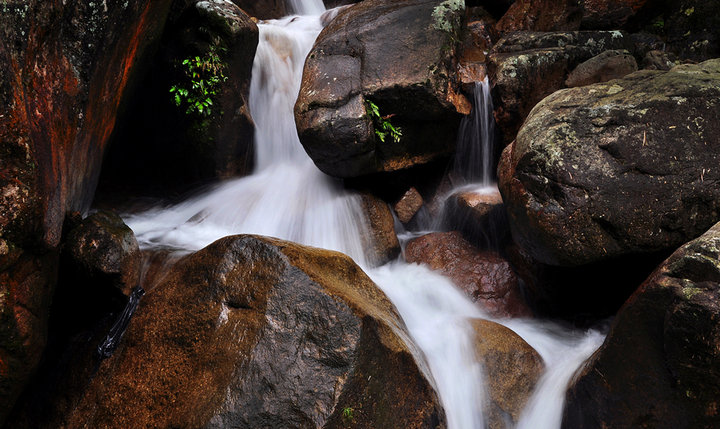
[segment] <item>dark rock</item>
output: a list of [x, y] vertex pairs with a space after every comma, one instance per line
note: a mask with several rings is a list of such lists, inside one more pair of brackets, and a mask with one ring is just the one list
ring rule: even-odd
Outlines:
[[8, 249], [0, 254], [0, 277], [6, 294], [0, 305], [0, 360], [6, 370], [0, 371], [0, 425], [14, 403], [21, 388], [39, 360], [45, 341], [48, 308], [57, 273], [58, 246], [66, 213], [72, 211], [86, 211], [92, 199], [106, 146], [115, 126], [118, 110], [147, 55], [152, 55], [170, 6], [170, 0], [131, 2], [32, 2], [6, 1], [0, 7], [0, 176], [0, 247]]
[[305, 247], [277, 240], [252, 236], [227, 237], [180, 261], [164, 281], [144, 297], [115, 355], [103, 361], [85, 389], [75, 393], [61, 421], [23, 424], [31, 427], [84, 426], [116, 428], [125, 427], [343, 427], [343, 410], [351, 408], [356, 427], [444, 427], [444, 413], [431, 386], [415, 362], [413, 356], [394, 331], [405, 329], [391, 302], [349, 258], [339, 253]]
[[138, 283], [140, 272], [140, 254], [139, 247], [132, 230], [126, 225], [118, 215], [110, 212], [100, 211], [89, 216], [85, 219], [75, 228], [69, 232], [66, 239], [65, 248], [77, 269], [87, 276], [100, 282], [104, 280], [120, 289], [127, 295]]
[[404, 224], [410, 223], [410, 221], [421, 208], [424, 202], [422, 197], [418, 191], [412, 186], [400, 199], [393, 207], [400, 221]]
[[519, 32], [507, 35], [496, 44], [489, 56], [488, 71], [493, 87], [493, 101], [497, 124], [502, 134], [504, 145], [510, 144], [526, 117], [538, 102], [555, 91], [562, 88], [569, 72], [579, 64], [607, 50], [622, 49], [633, 50], [633, 40], [624, 33], [616, 31], [604, 32], [563, 32], [547, 33]]
[[574, 266], [616, 258], [626, 255], [667, 251], [697, 236], [720, 219], [720, 190], [716, 185], [720, 177], [720, 152], [718, 146], [711, 143], [720, 137], [720, 60], [711, 60], [698, 65], [677, 66], [668, 72], [639, 71], [620, 80], [560, 91], [542, 101], [527, 119], [515, 142], [504, 151], [499, 168], [499, 187], [506, 205], [514, 239], [536, 259], [548, 264]]
[[516, 316], [528, 316], [532, 314], [526, 304], [519, 288], [518, 279], [507, 261], [495, 252], [479, 250], [466, 241], [458, 231], [442, 233], [432, 233], [410, 241], [405, 250], [405, 259], [411, 263], [422, 263], [448, 277], [475, 302], [478, 302], [493, 315], [499, 317]]
[[[425, 163], [452, 152], [460, 117], [453, 101], [463, 110], [469, 106], [457, 87], [453, 62], [455, 42], [459, 40], [464, 8], [448, 1], [412, 0], [401, 2], [382, 0], [367, 0], [341, 12], [321, 33], [306, 61], [301, 90], [295, 108], [295, 116], [301, 142], [317, 166], [327, 174], [347, 178], [385, 171], [394, 171]], [[368, 113], [368, 100], [378, 105], [381, 115], [395, 127], [400, 127], [402, 135], [397, 143], [389, 135], [383, 143], [374, 133], [381, 119], [373, 120]], [[418, 47], [409, 51], [406, 46]]]
[[669, 70], [676, 65], [674, 59], [673, 61], [674, 55], [658, 50], [653, 50], [648, 52], [647, 52], [642, 62], [642, 68], [649, 70]]
[[247, 14], [258, 19], [275, 19], [290, 15], [292, 11], [289, 6], [287, 0], [265, 0], [261, 1], [253, 0], [233, 0], [234, 5], [235, 4]]
[[[126, 114], [121, 118], [121, 128], [114, 138], [103, 169], [98, 199], [119, 194], [144, 195], [166, 197], [173, 192], [180, 193], [199, 183], [247, 174], [252, 170], [254, 159], [254, 125], [249, 110], [249, 89], [253, 60], [258, 42], [258, 28], [244, 12], [228, 0], [193, 1], [170, 21], [163, 36], [161, 53], [153, 59], [152, 69], [140, 84], [135, 96], [129, 103]], [[192, 85], [183, 61], [197, 57], [206, 61], [213, 54], [217, 55], [222, 73], [227, 79], [218, 84], [209, 115], [187, 112], [188, 104], [175, 105], [170, 89], [174, 87], [189, 89]]]
[[624, 28], [625, 24], [637, 13], [643, 8], [647, 0], [579, 0], [583, 10], [582, 14], [581, 27], [585, 29], [607, 30]]
[[565, 84], [569, 88], [574, 87], [583, 86], [595, 83], [606, 82], [613, 79], [621, 78], [633, 72], [637, 71], [638, 67], [635, 59], [627, 50], [608, 50], [580, 64], [568, 75]]
[[495, 20], [500, 19], [507, 11], [514, 2], [514, 0], [466, 0], [465, 3], [469, 11], [470, 10], [480, 7], [490, 13]]
[[447, 198], [443, 212], [443, 226], [450, 230], [459, 230], [471, 242], [483, 248], [499, 249], [509, 236], [509, 228], [501, 195], [497, 189], [489, 189], [481, 191], [464, 191], [456, 193]]
[[579, 29], [582, 16], [582, 10], [577, 0], [516, 0], [497, 24], [497, 28], [502, 34], [516, 31], [571, 31]]
[[364, 243], [365, 253], [369, 263], [373, 265], [381, 265], [397, 258], [401, 251], [400, 246], [394, 226], [394, 219], [388, 204], [376, 197], [368, 193], [361, 194], [363, 207], [367, 217], [366, 221], [367, 225], [370, 230], [370, 236], [362, 238], [368, 241]]
[[681, 247], [650, 276], [620, 310], [604, 343], [576, 377], [568, 392], [562, 428], [582, 429], [616, 427], [691, 428], [712, 428], [720, 426], [720, 417], [717, 400], [720, 395], [720, 264], [720, 225], [716, 225], [700, 237]]
[[519, 336], [511, 330], [499, 324], [486, 320], [476, 319], [471, 322], [476, 334], [475, 352], [484, 369], [489, 399], [489, 403], [486, 407], [486, 412], [488, 416], [488, 428], [493, 429], [509, 429], [515, 427], [523, 409], [530, 397], [544, 369], [544, 363], [538, 353]]

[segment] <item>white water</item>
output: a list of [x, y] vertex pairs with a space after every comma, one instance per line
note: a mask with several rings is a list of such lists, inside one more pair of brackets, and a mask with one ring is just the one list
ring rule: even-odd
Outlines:
[[[337, 250], [349, 255], [362, 266], [367, 267], [361, 239], [366, 230], [358, 197], [343, 190], [340, 183], [317, 170], [302, 148], [297, 136], [292, 111], [299, 89], [304, 59], [321, 28], [319, 16], [324, 10], [321, 1], [291, 0], [294, 9], [312, 16], [292, 17], [260, 23], [260, 40], [253, 68], [250, 99], [250, 106], [256, 125], [256, 170], [251, 176], [226, 182], [178, 205], [158, 208], [126, 217], [126, 221], [135, 232], [143, 247], [166, 246], [189, 250], [197, 250], [224, 236], [241, 233], [252, 233], [277, 237], [309, 245]], [[474, 304], [446, 279], [421, 266], [397, 262], [382, 267], [366, 270], [396, 305], [415, 343], [423, 352], [418, 358], [426, 361], [447, 416], [449, 429], [486, 428], [483, 410], [485, 398], [482, 369], [474, 357], [473, 334], [467, 319], [486, 316], [483, 310]], [[599, 343], [601, 336], [595, 333], [583, 335], [567, 331], [553, 325], [540, 325], [534, 321], [511, 320], [502, 322], [516, 331], [540, 352], [548, 367], [547, 371], [521, 425], [531, 422], [533, 428], [558, 428], [566, 382], [576, 368]], [[474, 179], [475, 164], [468, 164], [469, 178]]]
[[457, 145], [457, 152], [454, 164], [454, 172], [466, 182], [477, 182], [486, 187], [492, 185], [494, 174], [494, 127], [493, 106], [490, 91], [489, 80], [486, 76], [482, 82], [475, 82], [473, 89], [473, 113], [463, 118], [458, 132]]

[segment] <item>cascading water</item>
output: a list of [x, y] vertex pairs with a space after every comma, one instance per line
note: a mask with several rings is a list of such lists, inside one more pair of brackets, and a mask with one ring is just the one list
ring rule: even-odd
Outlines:
[[[241, 233], [261, 234], [344, 252], [361, 265], [396, 305], [415, 343], [423, 352], [418, 358], [426, 362], [446, 413], [449, 429], [486, 428], [483, 410], [485, 401], [482, 369], [474, 357], [473, 334], [468, 318], [489, 318], [482, 309], [471, 302], [446, 279], [421, 266], [396, 262], [377, 268], [369, 268], [363, 251], [362, 238], [366, 228], [359, 198], [343, 189], [341, 183], [321, 173], [305, 153], [298, 139], [293, 116], [293, 106], [299, 90], [304, 60], [322, 27], [320, 15], [325, 10], [321, 1], [290, 0], [294, 11], [308, 15], [259, 23], [260, 41], [254, 63], [249, 105], [256, 125], [256, 170], [251, 176], [227, 182], [181, 204], [126, 216], [126, 221], [136, 234], [143, 247], [169, 247], [184, 250], [197, 250], [224, 236]], [[534, 428], [558, 428], [566, 381], [602, 338], [595, 332], [582, 337], [550, 325], [539, 326], [536, 321], [509, 320], [501, 322], [517, 332], [540, 352], [548, 368], [522, 422], [531, 422]], [[491, 167], [492, 148], [484, 148], [475, 154], [478, 141], [491, 142], [489, 93], [486, 81], [478, 86], [475, 103], [479, 117], [469, 118], [467, 144], [460, 142], [460, 151], [467, 151], [472, 161], [460, 160], [456, 167], [469, 182], [480, 179], [485, 186], [492, 182]]]
[[494, 135], [495, 131], [494, 127], [493, 108], [488, 77], [482, 81], [473, 83], [473, 113], [463, 118], [459, 129], [457, 143], [457, 154], [454, 162], [453, 171], [464, 183], [479, 183], [484, 186], [490, 186], [493, 181]]

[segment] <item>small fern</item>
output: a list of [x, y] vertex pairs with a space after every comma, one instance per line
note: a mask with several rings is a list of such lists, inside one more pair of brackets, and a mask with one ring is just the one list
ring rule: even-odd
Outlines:
[[394, 114], [383, 116], [380, 113], [379, 108], [376, 104], [369, 100], [366, 100], [367, 111], [369, 116], [373, 122], [375, 133], [383, 144], [389, 136], [393, 142], [398, 143], [402, 135], [402, 131], [400, 127], [396, 127], [390, 122], [390, 118], [394, 116]]

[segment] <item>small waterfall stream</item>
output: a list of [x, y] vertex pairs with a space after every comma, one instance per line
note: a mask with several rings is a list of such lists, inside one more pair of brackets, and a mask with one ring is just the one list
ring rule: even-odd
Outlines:
[[[249, 106], [256, 124], [256, 169], [251, 176], [225, 182], [178, 205], [158, 208], [124, 217], [143, 247], [167, 247], [185, 250], [197, 250], [224, 236], [241, 233], [268, 235], [309, 245], [341, 251], [352, 257], [386, 293], [399, 310], [416, 345], [420, 348], [440, 397], [451, 429], [486, 428], [483, 406], [485, 399], [482, 369], [474, 357], [473, 334], [468, 318], [489, 318], [449, 281], [425, 267], [398, 261], [381, 267], [370, 268], [365, 258], [361, 238], [366, 231], [359, 197], [343, 189], [340, 182], [321, 173], [305, 153], [298, 139], [293, 116], [293, 106], [299, 90], [304, 60], [321, 29], [320, 14], [325, 10], [321, 1], [290, 0], [294, 10], [305, 15], [259, 23], [260, 41], [254, 63]], [[519, 427], [558, 428], [566, 383], [579, 365], [602, 342], [602, 335], [596, 332], [584, 334], [568, 331], [550, 323], [516, 319], [499, 321], [514, 330], [540, 352], [548, 369]], [[466, 121], [467, 142], [463, 143], [472, 161], [460, 160], [455, 164], [469, 183], [479, 179], [485, 185], [491, 184], [491, 166], [482, 164], [493, 148], [486, 148], [477, 153], [477, 144], [482, 141], [489, 142], [492, 108], [487, 112], [489, 93], [486, 82], [477, 86], [476, 109], [480, 114]]]

